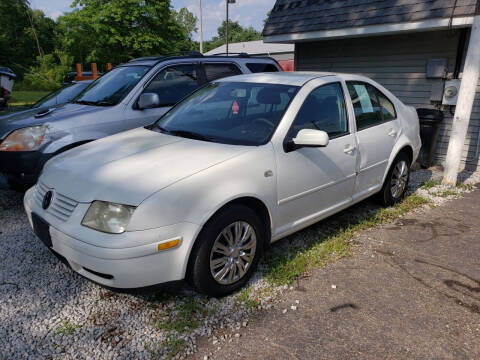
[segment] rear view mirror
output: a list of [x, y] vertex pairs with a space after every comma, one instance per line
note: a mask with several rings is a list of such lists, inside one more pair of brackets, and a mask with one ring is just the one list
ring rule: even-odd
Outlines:
[[154, 93], [144, 93], [140, 95], [140, 96], [137, 103], [140, 110], [146, 109], [155, 108], [160, 106], [160, 100], [158, 94]]
[[326, 147], [329, 143], [329, 136], [325, 131], [312, 129], [303, 129], [298, 132], [296, 137], [292, 140], [296, 148], [303, 147]]

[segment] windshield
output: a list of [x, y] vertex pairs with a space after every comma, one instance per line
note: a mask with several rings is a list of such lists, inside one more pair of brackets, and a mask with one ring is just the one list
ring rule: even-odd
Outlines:
[[35, 103], [32, 107], [35, 108], [51, 106], [66, 103], [70, 101], [89, 85], [89, 83], [75, 83], [66, 85], [59, 89], [47, 95]]
[[91, 105], [110, 106], [118, 104], [151, 68], [147, 66], [123, 66], [112, 70], [95, 81], [73, 101], [81, 104]]
[[202, 140], [222, 143], [244, 145], [261, 145], [268, 142], [292, 99], [298, 90], [298, 86], [257, 83], [234, 82], [220, 82], [209, 84], [195, 92], [176, 106], [156, 123], [153, 129], [165, 133]]

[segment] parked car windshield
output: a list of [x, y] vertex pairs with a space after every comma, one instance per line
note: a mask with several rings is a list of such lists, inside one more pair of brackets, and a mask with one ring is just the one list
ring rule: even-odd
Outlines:
[[75, 103], [90, 105], [109, 106], [118, 104], [151, 68], [147, 66], [123, 66], [112, 70], [95, 81], [74, 100]]
[[43, 107], [52, 106], [69, 102], [74, 98], [83, 90], [90, 84], [88, 83], [74, 83], [70, 84], [66, 84], [61, 88], [45, 96], [35, 103], [32, 107], [35, 108]]
[[153, 130], [173, 135], [221, 143], [244, 145], [260, 145], [268, 142], [280, 121], [290, 102], [298, 90], [297, 86], [273, 84], [236, 82], [219, 82], [209, 84], [195, 92], [162, 117], [154, 126]]

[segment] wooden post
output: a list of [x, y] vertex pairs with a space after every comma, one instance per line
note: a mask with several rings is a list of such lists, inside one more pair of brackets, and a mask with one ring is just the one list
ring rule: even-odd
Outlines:
[[98, 77], [98, 75], [97, 64], [95, 63], [91, 63], [92, 78], [95, 79], [99, 78]]
[[82, 69], [82, 65], [80, 63], [76, 63], [76, 67], [77, 77], [79, 78], [83, 76]]
[[112, 70], [112, 63], [107, 63], [106, 66], [106, 71], [108, 72]]
[[476, 15], [472, 27], [471, 32], [463, 73], [452, 126], [445, 165], [445, 170], [443, 180], [443, 185], [456, 185], [461, 158], [470, 119], [480, 72], [480, 15]]

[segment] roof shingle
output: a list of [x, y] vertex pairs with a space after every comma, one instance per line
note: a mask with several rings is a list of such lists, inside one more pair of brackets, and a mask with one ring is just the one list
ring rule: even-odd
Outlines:
[[428, 0], [277, 0], [263, 31], [263, 36], [267, 36], [325, 30], [339, 29], [381, 24], [399, 23], [426, 20], [428, 19], [470, 16], [476, 13], [477, 0]]

